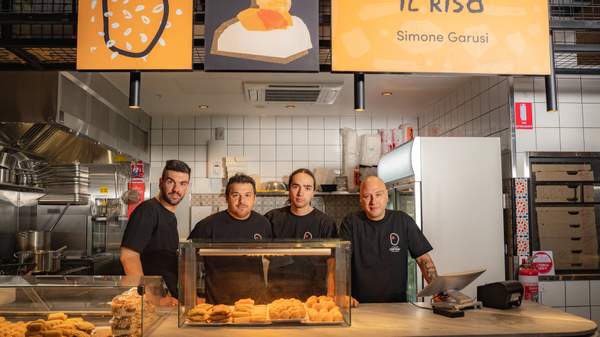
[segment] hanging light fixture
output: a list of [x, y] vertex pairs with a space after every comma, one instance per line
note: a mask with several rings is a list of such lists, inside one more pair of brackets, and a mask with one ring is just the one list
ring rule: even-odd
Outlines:
[[358, 112], [365, 111], [365, 77], [364, 73], [354, 73], [354, 110]]
[[129, 107], [133, 109], [138, 109], [141, 107], [140, 102], [141, 102], [140, 98], [141, 86], [141, 72], [137, 71], [133, 71], [135, 72], [130, 72], [130, 77], [129, 100]]
[[546, 100], [547, 112], [554, 112], [558, 110], [557, 93], [557, 83], [555, 71], [554, 60], [553, 35], [552, 30], [550, 30], [550, 75], [545, 75], [545, 84]]

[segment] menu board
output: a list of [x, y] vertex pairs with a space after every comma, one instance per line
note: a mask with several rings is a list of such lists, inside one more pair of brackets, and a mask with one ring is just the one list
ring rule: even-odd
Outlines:
[[332, 70], [337, 71], [438, 73], [503, 74], [545, 75], [550, 73], [549, 9], [547, 0], [338, 0], [332, 0]]

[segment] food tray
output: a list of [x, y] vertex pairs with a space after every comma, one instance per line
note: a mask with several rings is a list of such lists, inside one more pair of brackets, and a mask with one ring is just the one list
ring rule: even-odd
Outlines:
[[308, 316], [308, 312], [306, 312], [306, 307], [305, 310], [305, 315], [303, 318], [291, 319], [272, 319], [270, 316], [270, 305], [271, 304], [267, 305], [267, 319], [272, 322], [275, 323], [301, 323], [307, 321], [308, 321], [309, 317]]

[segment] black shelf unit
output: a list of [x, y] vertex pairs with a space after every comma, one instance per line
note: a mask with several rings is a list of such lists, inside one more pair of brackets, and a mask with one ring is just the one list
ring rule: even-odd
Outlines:
[[[600, 200], [589, 201], [584, 199], [584, 191], [583, 186], [596, 186], [600, 187], [600, 172], [600, 153], [582, 152], [573, 153], [565, 152], [529, 152], [526, 159], [528, 163], [529, 170], [530, 212], [530, 247], [532, 251], [536, 250], [540, 250], [540, 243], [537, 214], [537, 207], [543, 207], [547, 208], [554, 207], [593, 207], [595, 211], [596, 230], [597, 234], [600, 233]], [[577, 181], [567, 180], [537, 181], [533, 169], [534, 164], [555, 164], [559, 165], [568, 164], [590, 164], [594, 175], [594, 180], [587, 180]], [[557, 186], [560, 185], [567, 185], [576, 191], [579, 186], [579, 197], [577, 201], [555, 202], [536, 202], [537, 194], [537, 186]], [[555, 271], [559, 275], [572, 274], [600, 274], [600, 266], [596, 269], [564, 269]], [[600, 245], [596, 254], [600, 255]]]

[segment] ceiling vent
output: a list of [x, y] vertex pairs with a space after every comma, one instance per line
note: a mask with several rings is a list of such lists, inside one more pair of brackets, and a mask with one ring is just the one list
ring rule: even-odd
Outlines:
[[343, 83], [306, 83], [302, 84], [286, 83], [271, 84], [267, 83], [244, 83], [244, 90], [246, 99], [251, 102], [274, 103], [301, 103], [324, 104], [333, 104], [342, 88]]

